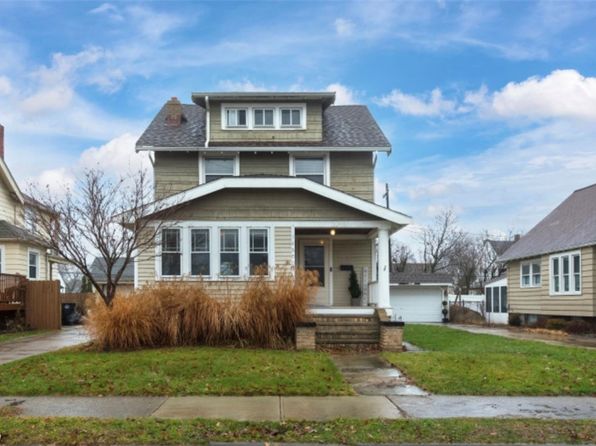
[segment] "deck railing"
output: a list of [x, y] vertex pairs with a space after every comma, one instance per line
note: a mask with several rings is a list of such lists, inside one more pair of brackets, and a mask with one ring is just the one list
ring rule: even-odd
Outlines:
[[21, 275], [13, 274], [0, 274], [0, 304], [24, 304], [25, 301], [27, 278]]

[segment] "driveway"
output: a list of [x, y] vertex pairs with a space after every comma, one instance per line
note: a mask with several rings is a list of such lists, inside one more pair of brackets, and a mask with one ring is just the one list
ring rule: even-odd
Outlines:
[[531, 332], [521, 329], [501, 327], [489, 327], [472, 325], [458, 324], [450, 324], [443, 325], [449, 328], [458, 329], [477, 334], [488, 334], [521, 340], [538, 341], [553, 345], [569, 346], [582, 347], [592, 349], [596, 349], [596, 337], [567, 335], [560, 336]]
[[57, 332], [51, 332], [41, 335], [22, 338], [0, 344], [0, 365], [32, 356], [54, 351], [59, 349], [84, 343], [89, 341], [87, 333], [83, 326], [74, 326], [70, 327], [65, 327], [61, 330]]

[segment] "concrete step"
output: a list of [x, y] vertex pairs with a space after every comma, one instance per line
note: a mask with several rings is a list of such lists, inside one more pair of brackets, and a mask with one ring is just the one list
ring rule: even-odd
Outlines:
[[334, 344], [341, 343], [379, 343], [379, 338], [378, 334], [365, 335], [355, 334], [347, 334], [317, 334], [316, 339], [317, 344], [334, 343]]

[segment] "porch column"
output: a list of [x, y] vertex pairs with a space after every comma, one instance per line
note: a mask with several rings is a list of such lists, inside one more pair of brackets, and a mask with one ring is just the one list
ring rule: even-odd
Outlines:
[[378, 229], [378, 275], [377, 280], [378, 284], [377, 295], [377, 308], [391, 309], [390, 300], [390, 287], [389, 285], [390, 281], [389, 276], [390, 270], [389, 247], [389, 233], [388, 229]]

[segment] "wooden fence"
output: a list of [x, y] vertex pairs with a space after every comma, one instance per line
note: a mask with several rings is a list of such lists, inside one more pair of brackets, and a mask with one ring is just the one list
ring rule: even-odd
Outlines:
[[60, 281], [27, 281], [25, 303], [25, 317], [27, 325], [34, 329], [61, 329], [61, 312]]

